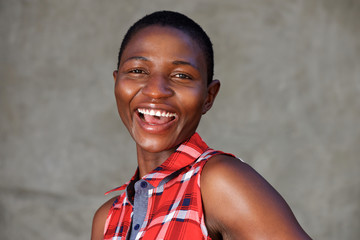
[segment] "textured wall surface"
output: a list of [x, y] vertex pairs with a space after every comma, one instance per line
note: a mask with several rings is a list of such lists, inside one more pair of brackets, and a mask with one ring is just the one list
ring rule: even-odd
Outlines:
[[263, 175], [286, 199], [304, 229], [315, 239], [360, 239], [360, 30], [360, 0], [336, 0], [235, 0], [231, 1], [203, 0], [173, 1], [77, 0], [51, 1], [47, 0], [0, 0], [0, 240], [17, 239], [89, 239], [93, 213], [107, 198], [103, 193], [129, 179], [136, 167], [135, 147], [118, 117], [114, 98], [112, 72], [116, 64], [117, 53], [123, 34], [132, 23], [146, 13], [161, 9], [181, 11], [199, 22], [213, 39], [215, 53], [215, 76], [222, 81], [222, 88], [213, 109], [203, 119], [198, 131], [212, 147], [233, 153], [242, 158]]

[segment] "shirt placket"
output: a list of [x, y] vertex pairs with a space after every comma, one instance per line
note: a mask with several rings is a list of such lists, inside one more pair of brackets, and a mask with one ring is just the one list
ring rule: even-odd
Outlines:
[[129, 240], [133, 240], [138, 239], [138, 237], [142, 234], [138, 232], [145, 227], [146, 223], [144, 220], [146, 216], [149, 198], [148, 197], [148, 191], [154, 188], [151, 184], [146, 181], [142, 179], [138, 181], [134, 184], [135, 191], [132, 220], [131, 229]]

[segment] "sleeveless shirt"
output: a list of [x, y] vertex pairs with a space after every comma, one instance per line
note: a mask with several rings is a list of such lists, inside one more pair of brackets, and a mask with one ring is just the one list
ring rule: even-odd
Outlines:
[[214, 155], [224, 153], [210, 149], [196, 132], [192, 137], [179, 146], [175, 152], [162, 164], [144, 177], [138, 180], [138, 168], [130, 181], [125, 184], [106, 193], [107, 194], [114, 191], [127, 190], [117, 197], [110, 210], [105, 224], [104, 235], [104, 240], [116, 239], [116, 240], [139, 239], [147, 240], [162, 239], [210, 239], [205, 223], [200, 188], [200, 174], [207, 160]]

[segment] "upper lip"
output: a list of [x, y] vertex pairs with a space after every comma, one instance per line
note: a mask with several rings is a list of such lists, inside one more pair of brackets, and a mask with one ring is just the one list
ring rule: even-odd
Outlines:
[[159, 116], [160, 113], [160, 116], [171, 117], [177, 117], [178, 115], [177, 111], [173, 108], [168, 105], [164, 104], [159, 104], [149, 103], [147, 104], [141, 104], [135, 108], [135, 112], [136, 111], [143, 113], [143, 111], [145, 111], [150, 114], [152, 115]]
[[156, 109], [142, 108], [137, 108], [138, 112], [142, 114], [146, 114], [159, 117], [175, 117], [176, 115], [176, 113], [174, 113], [160, 109]]

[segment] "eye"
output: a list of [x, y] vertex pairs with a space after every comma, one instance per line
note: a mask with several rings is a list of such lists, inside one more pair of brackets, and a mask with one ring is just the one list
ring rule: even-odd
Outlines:
[[139, 69], [132, 69], [128, 71], [128, 73], [141, 74], [145, 74], [147, 73], [143, 70]]
[[178, 74], [174, 74], [175, 79], [176, 78], [187, 79], [191, 79], [193, 78], [189, 75], [182, 73], [176, 73]]

